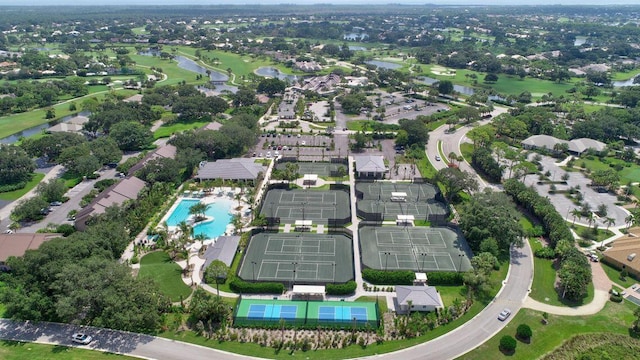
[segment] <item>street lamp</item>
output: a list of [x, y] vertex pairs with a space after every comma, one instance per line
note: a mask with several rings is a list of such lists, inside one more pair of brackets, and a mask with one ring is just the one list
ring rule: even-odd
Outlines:
[[465, 255], [463, 253], [459, 253], [461, 254], [458, 254], [459, 260], [459, 264], [458, 271], [461, 272], [461, 267], [462, 259], [463, 259]]
[[428, 253], [422, 253], [420, 254], [422, 257], [422, 262], [421, 271], [424, 272], [424, 264], [425, 258], [427, 254]]
[[253, 261], [250, 263], [252, 264], [253, 272], [253, 277], [254, 283], [256, 279], [255, 274], [255, 267], [256, 263], [257, 262]]

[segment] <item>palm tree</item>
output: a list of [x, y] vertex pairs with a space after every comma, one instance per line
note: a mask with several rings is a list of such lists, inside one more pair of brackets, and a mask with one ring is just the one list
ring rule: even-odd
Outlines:
[[633, 214], [629, 214], [625, 219], [625, 222], [627, 226], [626, 230], [628, 231], [631, 226], [633, 223], [635, 219]]
[[575, 226], [576, 218], [580, 219], [582, 218], [582, 214], [580, 210], [576, 208], [574, 208], [571, 212], [572, 218], [573, 216], [573, 220], [572, 227], [574, 227]]
[[586, 218], [588, 222], [588, 229], [590, 229], [592, 224], [595, 222], [595, 218], [593, 212], [589, 211], [591, 212], [588, 212]]
[[450, 152], [448, 156], [450, 162], [452, 162], [455, 166], [455, 162], [460, 160], [455, 152]]
[[189, 209], [189, 214], [194, 216], [195, 218], [195, 222], [201, 221], [205, 219], [205, 214], [209, 207], [209, 205], [202, 202], [198, 202], [197, 204], [192, 205]]
[[606, 217], [604, 221], [606, 224], [607, 225], [606, 229], [608, 232], [609, 227], [614, 224], [615, 224], [615, 219], [610, 217]]

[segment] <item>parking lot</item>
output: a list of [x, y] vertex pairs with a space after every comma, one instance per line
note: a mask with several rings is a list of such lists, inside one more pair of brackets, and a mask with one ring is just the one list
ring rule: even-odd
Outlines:
[[275, 134], [262, 134], [256, 146], [250, 153], [251, 156], [260, 157], [274, 157], [278, 156], [291, 157], [297, 157], [302, 161], [322, 161], [324, 156], [325, 161], [332, 157], [342, 157], [347, 156], [349, 145], [348, 135], [344, 134], [329, 136], [322, 134], [285, 134], [281, 133]]
[[[625, 225], [625, 219], [628, 215], [627, 211], [614, 204], [617, 200], [615, 195], [608, 193], [599, 193], [590, 187], [591, 181], [580, 172], [567, 172], [556, 164], [556, 159], [546, 156], [542, 156], [541, 163], [544, 169], [544, 172], [549, 171], [551, 180], [559, 181], [565, 172], [568, 176], [567, 185], [556, 184], [556, 189], [560, 191], [569, 189], [570, 187], [579, 186], [580, 190], [584, 198], [584, 202], [588, 203], [593, 211], [597, 209], [599, 205], [604, 204], [607, 206], [607, 217], [613, 218], [615, 222], [614, 226], [621, 226]], [[562, 193], [549, 194], [550, 184], [539, 183], [539, 177], [536, 175], [528, 175], [523, 183], [529, 186], [533, 186], [541, 196], [548, 197], [559, 213], [569, 221], [573, 221], [570, 214], [571, 210], [579, 207]], [[596, 218], [596, 224], [602, 228], [606, 228], [605, 218]], [[586, 219], [581, 219], [584, 224]]]

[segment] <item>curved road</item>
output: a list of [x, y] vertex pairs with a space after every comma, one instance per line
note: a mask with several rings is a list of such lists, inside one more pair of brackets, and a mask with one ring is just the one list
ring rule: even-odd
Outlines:
[[[65, 324], [19, 322], [0, 318], [0, 339], [22, 341], [69, 346], [76, 346], [69, 340], [72, 334], [82, 329], [97, 339], [84, 348], [133, 356], [141, 358], [165, 360], [202, 359], [233, 360], [246, 359], [250, 357], [229, 353], [192, 344], [145, 335], [105, 329], [81, 327]], [[526, 246], [520, 249], [514, 248], [511, 252], [511, 263], [508, 277], [501, 291], [487, 307], [475, 317], [459, 328], [440, 337], [413, 347], [396, 352], [368, 357], [379, 359], [396, 359], [401, 356], [405, 360], [432, 360], [453, 359], [470, 351], [485, 342], [506, 325], [513, 315], [505, 322], [497, 321], [497, 314], [505, 307], [510, 308], [514, 315], [521, 307], [530, 287], [533, 275], [533, 264], [531, 250], [526, 241]]]

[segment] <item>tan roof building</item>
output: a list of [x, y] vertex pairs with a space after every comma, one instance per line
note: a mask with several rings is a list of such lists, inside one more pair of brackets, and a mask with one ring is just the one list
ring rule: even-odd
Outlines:
[[19, 257], [24, 255], [27, 250], [37, 249], [43, 243], [54, 238], [60, 237], [62, 234], [50, 233], [15, 233], [13, 234], [0, 234], [0, 262], [6, 261], [8, 257], [13, 256]]
[[75, 227], [82, 232], [86, 227], [87, 221], [93, 216], [103, 214], [108, 207], [123, 204], [125, 201], [137, 199], [139, 193], [146, 185], [145, 181], [133, 176], [132, 177], [128, 177], [104, 191], [99, 195], [88, 205], [77, 214], [75, 222]]
[[603, 260], [615, 267], [619, 269], [626, 268], [629, 273], [637, 277], [640, 277], [640, 227], [630, 228], [627, 235], [614, 241], [612, 247], [605, 251]]

